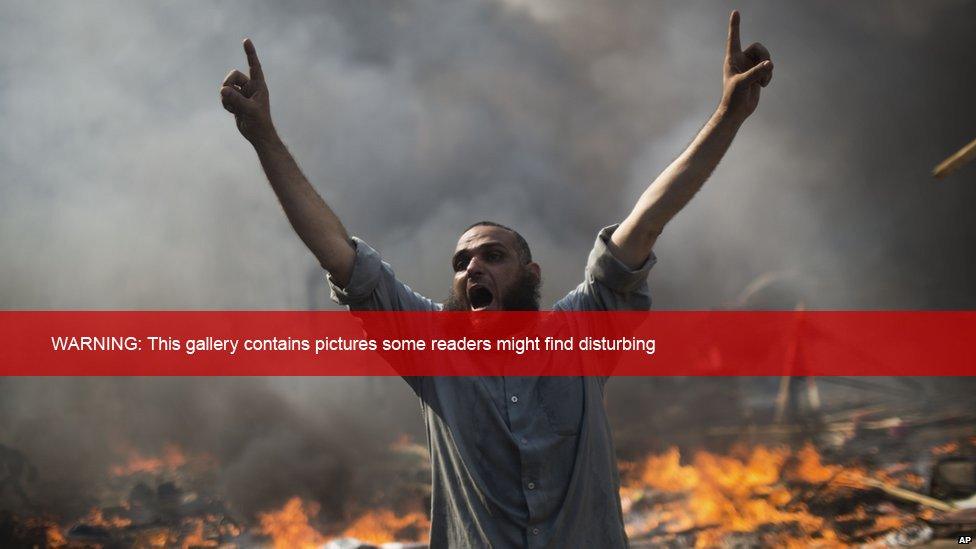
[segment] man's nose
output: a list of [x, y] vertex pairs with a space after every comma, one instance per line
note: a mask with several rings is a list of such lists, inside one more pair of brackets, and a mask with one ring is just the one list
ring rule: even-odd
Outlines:
[[478, 275], [483, 274], [483, 265], [479, 258], [473, 256], [469, 261], [466, 270], [469, 277], [478, 274]]

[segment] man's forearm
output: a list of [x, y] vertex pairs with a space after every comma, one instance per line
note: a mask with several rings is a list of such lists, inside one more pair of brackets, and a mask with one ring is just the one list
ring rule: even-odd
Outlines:
[[330, 272], [335, 282], [342, 286], [349, 282], [355, 255], [348, 233], [340, 220], [305, 177], [297, 163], [276, 133], [266, 139], [256, 140], [254, 146], [266, 175], [294, 230], [326, 270]]
[[293, 228], [323, 267], [330, 272], [334, 281], [344, 287], [352, 275], [355, 252], [348, 235], [339, 219], [307, 180], [298, 165], [277, 134], [272, 123], [269, 92], [262, 66], [251, 39], [245, 39], [243, 45], [249, 68], [249, 75], [233, 69], [225, 78], [220, 87], [220, 97], [224, 108], [233, 114], [238, 130], [254, 146], [267, 177]]
[[640, 266], [647, 258], [656, 240], [668, 222], [682, 209], [700, 189], [721, 160], [731, 144], [742, 122], [729, 116], [721, 106], [711, 117], [686, 150], [659, 175], [642, 195], [632, 211], [612, 236], [616, 254], [621, 261], [633, 268]]
[[723, 91], [719, 107], [688, 147], [645, 191], [633, 210], [612, 235], [610, 248], [616, 257], [632, 268], [637, 268], [647, 259], [656, 240], [666, 225], [695, 195], [715, 168], [729, 147], [743, 121], [755, 111], [759, 102], [761, 89], [771, 82], [773, 66], [769, 52], [762, 44], [753, 43], [744, 50], [740, 46], [739, 13], [734, 10], [730, 15], [728, 38], [723, 73]]

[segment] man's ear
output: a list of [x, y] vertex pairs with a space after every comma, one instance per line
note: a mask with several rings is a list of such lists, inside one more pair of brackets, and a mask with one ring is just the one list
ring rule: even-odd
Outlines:
[[533, 274], [537, 280], [541, 280], [541, 267], [535, 262], [529, 262], [526, 266]]

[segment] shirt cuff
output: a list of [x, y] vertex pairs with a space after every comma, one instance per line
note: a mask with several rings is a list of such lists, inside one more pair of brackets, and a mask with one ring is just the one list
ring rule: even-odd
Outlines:
[[363, 301], [371, 295], [379, 282], [382, 266], [382, 262], [378, 252], [354, 235], [351, 240], [356, 253], [350, 279], [344, 287], [340, 287], [335, 281], [331, 273], [326, 274], [331, 291], [331, 299], [341, 305]]
[[652, 250], [647, 260], [636, 270], [631, 269], [617, 258], [613, 254], [608, 245], [609, 239], [620, 224], [614, 224], [600, 230], [589, 256], [586, 269], [588, 278], [601, 283], [614, 291], [624, 293], [635, 291], [645, 283], [651, 269], [658, 260]]

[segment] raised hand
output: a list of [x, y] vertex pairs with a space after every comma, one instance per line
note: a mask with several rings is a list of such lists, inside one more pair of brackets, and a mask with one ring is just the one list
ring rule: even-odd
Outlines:
[[232, 70], [223, 81], [220, 90], [221, 101], [225, 109], [234, 114], [237, 126], [242, 135], [252, 143], [270, 139], [276, 134], [271, 120], [269, 95], [262, 68], [251, 39], [245, 39], [243, 44], [249, 67], [249, 76], [237, 70]]
[[744, 50], [741, 49], [739, 28], [740, 16], [738, 11], [733, 11], [730, 18], [727, 48], [724, 66], [722, 107], [730, 117], [741, 122], [755, 111], [758, 105], [761, 88], [767, 86], [772, 78], [773, 64], [768, 50], [761, 43], [753, 43]]

